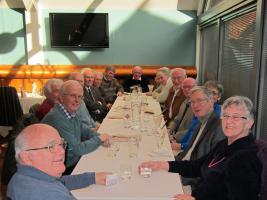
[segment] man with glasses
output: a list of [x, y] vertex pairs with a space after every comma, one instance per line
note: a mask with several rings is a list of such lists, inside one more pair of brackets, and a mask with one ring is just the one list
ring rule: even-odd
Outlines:
[[165, 107], [167, 108], [167, 112], [164, 113], [164, 118], [167, 122], [167, 124], [168, 126], [170, 122], [172, 122], [175, 117], [178, 113], [181, 105], [183, 101], [184, 101], [186, 97], [185, 97], [181, 87], [182, 85], [183, 80], [187, 77], [186, 72], [184, 69], [180, 68], [176, 68], [171, 71], [171, 78], [173, 85], [170, 89], [166, 100], [165, 103]]
[[7, 195], [8, 199], [17, 200], [55, 199], [60, 200], [64, 200], [68, 199], [73, 200], [75, 199], [70, 192], [70, 190], [79, 189], [94, 184], [100, 184], [104, 186], [108, 173], [99, 172], [101, 173], [85, 173], [77, 175], [61, 176], [65, 169], [64, 161], [65, 159], [65, 149], [67, 144], [59, 135], [56, 129], [48, 125], [42, 124], [35, 124], [27, 127], [18, 135], [15, 141], [16, 159], [18, 163], [18, 169], [12, 178], [8, 186]]
[[79, 160], [82, 155], [92, 152], [96, 149], [102, 144], [105, 146], [109, 144], [109, 136], [106, 134], [99, 134], [89, 128], [82, 125], [80, 119], [77, 117], [76, 112], [80, 106], [81, 102], [83, 98], [83, 89], [81, 85], [76, 81], [72, 80], [67, 80], [62, 86], [60, 90], [60, 101], [45, 117], [42, 122], [50, 125], [57, 129], [62, 138], [64, 138], [68, 143], [66, 158], [66, 165], [67, 169], [65, 174], [70, 174]]
[[[202, 86], [196, 86], [191, 89], [189, 96], [190, 96], [190, 102], [192, 110], [195, 116], [200, 122], [192, 133], [193, 134], [186, 137], [190, 137], [187, 148], [183, 151], [178, 154], [175, 158], [177, 160], [194, 160], [198, 159], [209, 152], [210, 150], [214, 148], [216, 144], [224, 138], [224, 134], [223, 133], [220, 119], [220, 115], [214, 111], [214, 100], [212, 95], [210, 91], [206, 87]], [[189, 185], [194, 186], [198, 181], [197, 177], [193, 179], [187, 178], [182, 178], [182, 183], [185, 185]], [[185, 149], [182, 147], [181, 145], [181, 149]]]
[[142, 92], [148, 92], [149, 90], [148, 86], [149, 82], [148, 81], [143, 75], [143, 68], [142, 70], [141, 66], [134, 66], [132, 70], [132, 76], [131, 76], [126, 80], [125, 81], [123, 85], [125, 93], [126, 92], [130, 92], [131, 90], [130, 88], [134, 86], [138, 86], [142, 88]]

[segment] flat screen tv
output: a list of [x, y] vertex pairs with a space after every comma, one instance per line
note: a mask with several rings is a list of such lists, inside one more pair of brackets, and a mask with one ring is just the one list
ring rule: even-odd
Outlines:
[[109, 48], [109, 38], [108, 17], [108, 13], [49, 13], [50, 31], [51, 43], [51, 47], [62, 48]]

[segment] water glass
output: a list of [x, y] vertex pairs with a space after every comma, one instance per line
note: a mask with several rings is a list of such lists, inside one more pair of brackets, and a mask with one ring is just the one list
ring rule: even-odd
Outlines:
[[152, 171], [152, 169], [147, 167], [141, 167], [140, 171], [140, 175], [145, 178], [147, 178], [151, 177]]
[[130, 128], [131, 126], [131, 113], [130, 109], [124, 109], [123, 114], [123, 122], [124, 128]]
[[130, 163], [124, 163], [120, 165], [120, 178], [125, 181], [126, 180], [130, 180], [132, 177], [132, 167]]

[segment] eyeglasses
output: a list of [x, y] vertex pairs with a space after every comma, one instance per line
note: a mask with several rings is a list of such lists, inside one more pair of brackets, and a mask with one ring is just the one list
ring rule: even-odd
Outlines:
[[82, 100], [84, 97], [82, 95], [78, 95], [65, 93], [62, 95], [69, 96], [74, 99]]
[[243, 116], [235, 115], [231, 116], [227, 114], [223, 114], [221, 117], [221, 119], [225, 120], [229, 120], [230, 119], [235, 122], [237, 122], [243, 119], [245, 120], [249, 119], [247, 117]]
[[201, 104], [202, 104], [209, 99], [205, 98], [203, 99], [198, 99], [194, 101], [189, 101], [188, 103], [192, 105]]
[[57, 148], [60, 147], [64, 149], [65, 150], [67, 146], [67, 142], [65, 140], [64, 142], [64, 138], [63, 140], [62, 138], [60, 143], [56, 143], [54, 140], [52, 143], [45, 147], [35, 148], [27, 149], [23, 151], [32, 151], [39, 150], [48, 149], [51, 153], [55, 153]]

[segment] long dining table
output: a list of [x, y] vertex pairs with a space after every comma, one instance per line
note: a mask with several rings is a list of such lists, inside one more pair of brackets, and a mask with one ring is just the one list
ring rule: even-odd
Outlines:
[[[81, 157], [72, 174], [76, 174], [90, 171], [93, 172], [110, 172], [116, 174], [118, 178], [117, 184], [108, 186], [98, 185], [94, 185], [81, 189], [72, 191], [72, 193], [78, 200], [101, 199], [129, 199], [131, 200], [136, 199], [140, 200], [141, 199], [147, 200], [152, 199], [171, 199], [176, 194], [183, 193], [182, 185], [179, 174], [171, 173], [164, 171], [158, 171], [152, 172], [151, 176], [147, 178], [141, 176], [138, 172], [138, 166], [141, 162], [149, 160], [169, 161], [174, 160], [174, 158], [168, 138], [168, 134], [165, 134], [162, 149], [165, 151], [157, 151], [158, 146], [152, 132], [154, 126], [153, 117], [161, 114], [160, 104], [151, 97], [142, 96], [142, 97], [146, 102], [146, 110], [143, 109], [141, 116], [141, 123], [145, 118], [146, 131], [140, 131], [140, 129], [133, 129], [125, 126], [123, 117], [125, 112], [125, 108], [130, 105], [130, 100], [129, 96], [123, 96], [117, 98], [111, 109], [98, 130], [99, 133], [107, 133], [116, 138], [122, 138], [122, 140], [118, 140], [119, 146], [118, 151], [116, 156], [110, 156], [108, 148], [101, 146], [95, 151]], [[132, 136], [140, 138], [140, 140], [137, 157], [129, 157], [129, 145], [127, 138]], [[126, 180], [121, 178], [120, 175], [121, 167], [126, 165], [129, 166], [132, 174], [130, 178]], [[161, 130], [167, 132], [166, 128], [163, 126]], [[145, 110], [149, 111], [147, 114]]]

